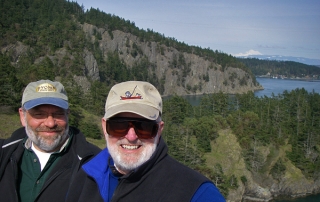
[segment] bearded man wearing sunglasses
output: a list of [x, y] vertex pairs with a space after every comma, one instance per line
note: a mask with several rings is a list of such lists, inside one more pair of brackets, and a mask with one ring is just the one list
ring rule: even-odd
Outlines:
[[164, 127], [164, 123], [161, 119], [162, 107], [162, 99], [157, 89], [149, 83], [138, 81], [130, 81], [117, 84], [111, 88], [106, 101], [105, 110], [105, 114], [102, 120], [102, 126], [108, 147], [82, 167], [88, 176], [87, 180], [78, 196], [74, 197], [74, 201], [180, 201], [226, 201], [211, 181], [199, 173], [183, 165], [171, 157], [167, 154], [168, 148], [161, 136]]

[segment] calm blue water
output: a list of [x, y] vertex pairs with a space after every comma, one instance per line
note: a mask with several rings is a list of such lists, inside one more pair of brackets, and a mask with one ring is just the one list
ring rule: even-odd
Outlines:
[[[320, 94], [320, 80], [311, 82], [298, 80], [291, 80], [277, 79], [261, 78], [257, 78], [257, 80], [264, 88], [264, 90], [254, 92], [255, 96], [259, 97], [264, 96], [271, 97], [271, 96], [273, 92], [275, 96], [279, 94], [282, 94], [285, 89], [289, 92], [297, 88], [303, 88], [309, 92], [313, 92], [313, 91]], [[198, 106], [203, 95], [187, 95], [182, 97], [186, 98], [193, 106]]]
[[320, 93], [320, 80], [315, 81], [311, 82], [309, 81], [293, 80], [277, 79], [261, 78], [257, 78], [257, 80], [264, 88], [264, 90], [259, 91], [255, 92], [255, 96], [256, 96], [260, 97], [265, 95], [269, 98], [273, 92], [274, 94], [275, 95], [282, 94], [284, 90], [288, 90], [289, 92], [297, 88], [303, 88], [309, 92], [313, 92]]

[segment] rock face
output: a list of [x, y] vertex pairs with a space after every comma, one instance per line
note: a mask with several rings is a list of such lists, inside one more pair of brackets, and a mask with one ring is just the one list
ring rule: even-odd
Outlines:
[[[125, 33], [121, 31], [112, 31], [112, 38], [108, 32], [101, 28], [85, 23], [82, 27], [88, 38], [94, 42], [96, 39], [93, 33], [98, 32], [101, 34], [101, 40], [99, 40], [99, 46], [103, 53], [106, 59], [108, 52], [118, 52], [119, 56], [129, 68], [131, 67], [142, 58], [146, 57], [150, 63], [155, 66], [155, 74], [157, 75], [158, 79], [165, 78], [164, 89], [163, 96], [175, 94], [180, 95], [194, 94], [213, 93], [221, 91], [229, 94], [242, 93], [262, 89], [260, 85], [255, 85], [248, 73], [238, 68], [228, 67], [222, 70], [221, 66], [196, 55], [187, 53], [182, 53], [173, 48], [164, 46], [154, 42], [142, 42], [135, 36], [129, 33]], [[130, 54], [135, 49], [139, 49], [139, 52], [135, 57]], [[246, 80], [246, 85], [240, 85], [240, 80]], [[182, 61], [182, 64], [174, 65], [176, 63], [180, 63], [176, 60]], [[189, 72], [182, 76], [184, 70], [185, 71]], [[207, 76], [207, 80], [202, 79]]]
[[18, 42], [14, 44], [10, 44], [2, 48], [1, 47], [1, 51], [4, 55], [4, 53], [10, 53], [10, 55], [15, 64], [19, 62], [19, 58], [23, 55], [25, 54], [29, 47], [20, 42]]
[[[296, 178], [283, 178], [280, 182], [276, 181], [273, 181], [272, 185], [268, 185], [264, 183], [258, 184], [255, 182], [250, 182], [248, 187], [246, 187], [246, 191], [243, 195], [244, 201], [270, 201], [278, 197], [295, 198], [306, 196], [306, 195], [319, 193], [320, 184], [319, 180], [315, 181], [311, 180], [308, 180], [301, 176], [302, 177]], [[273, 180], [271, 177], [265, 180]]]
[[86, 49], [83, 52], [83, 56], [85, 63], [85, 75], [89, 77], [90, 78], [95, 81], [98, 80], [99, 82], [100, 78], [99, 75], [99, 71], [98, 67], [97, 62], [92, 53]]

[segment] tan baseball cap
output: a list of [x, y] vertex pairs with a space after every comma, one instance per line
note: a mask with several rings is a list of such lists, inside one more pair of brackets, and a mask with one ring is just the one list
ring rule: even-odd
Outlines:
[[22, 107], [23, 105], [26, 110], [28, 110], [39, 105], [46, 104], [54, 105], [60, 107], [64, 109], [68, 109], [68, 97], [63, 85], [59, 82], [55, 82], [50, 80], [40, 80], [38, 81], [29, 83], [25, 89], [23, 93], [22, 100]]
[[147, 119], [152, 120], [156, 120], [162, 112], [162, 99], [160, 94], [156, 88], [151, 84], [147, 82], [141, 81], [127, 81], [114, 85], [111, 89], [108, 95], [105, 106], [105, 112], [104, 119], [106, 120], [111, 117], [117, 114], [124, 112], [129, 112], [137, 114]]

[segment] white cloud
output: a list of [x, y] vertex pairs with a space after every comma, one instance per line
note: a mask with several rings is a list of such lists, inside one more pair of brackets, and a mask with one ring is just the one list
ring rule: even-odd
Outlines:
[[252, 50], [250, 50], [244, 53], [242, 53], [234, 54], [235, 57], [245, 56], [254, 55], [261, 55], [263, 54], [258, 51]]

